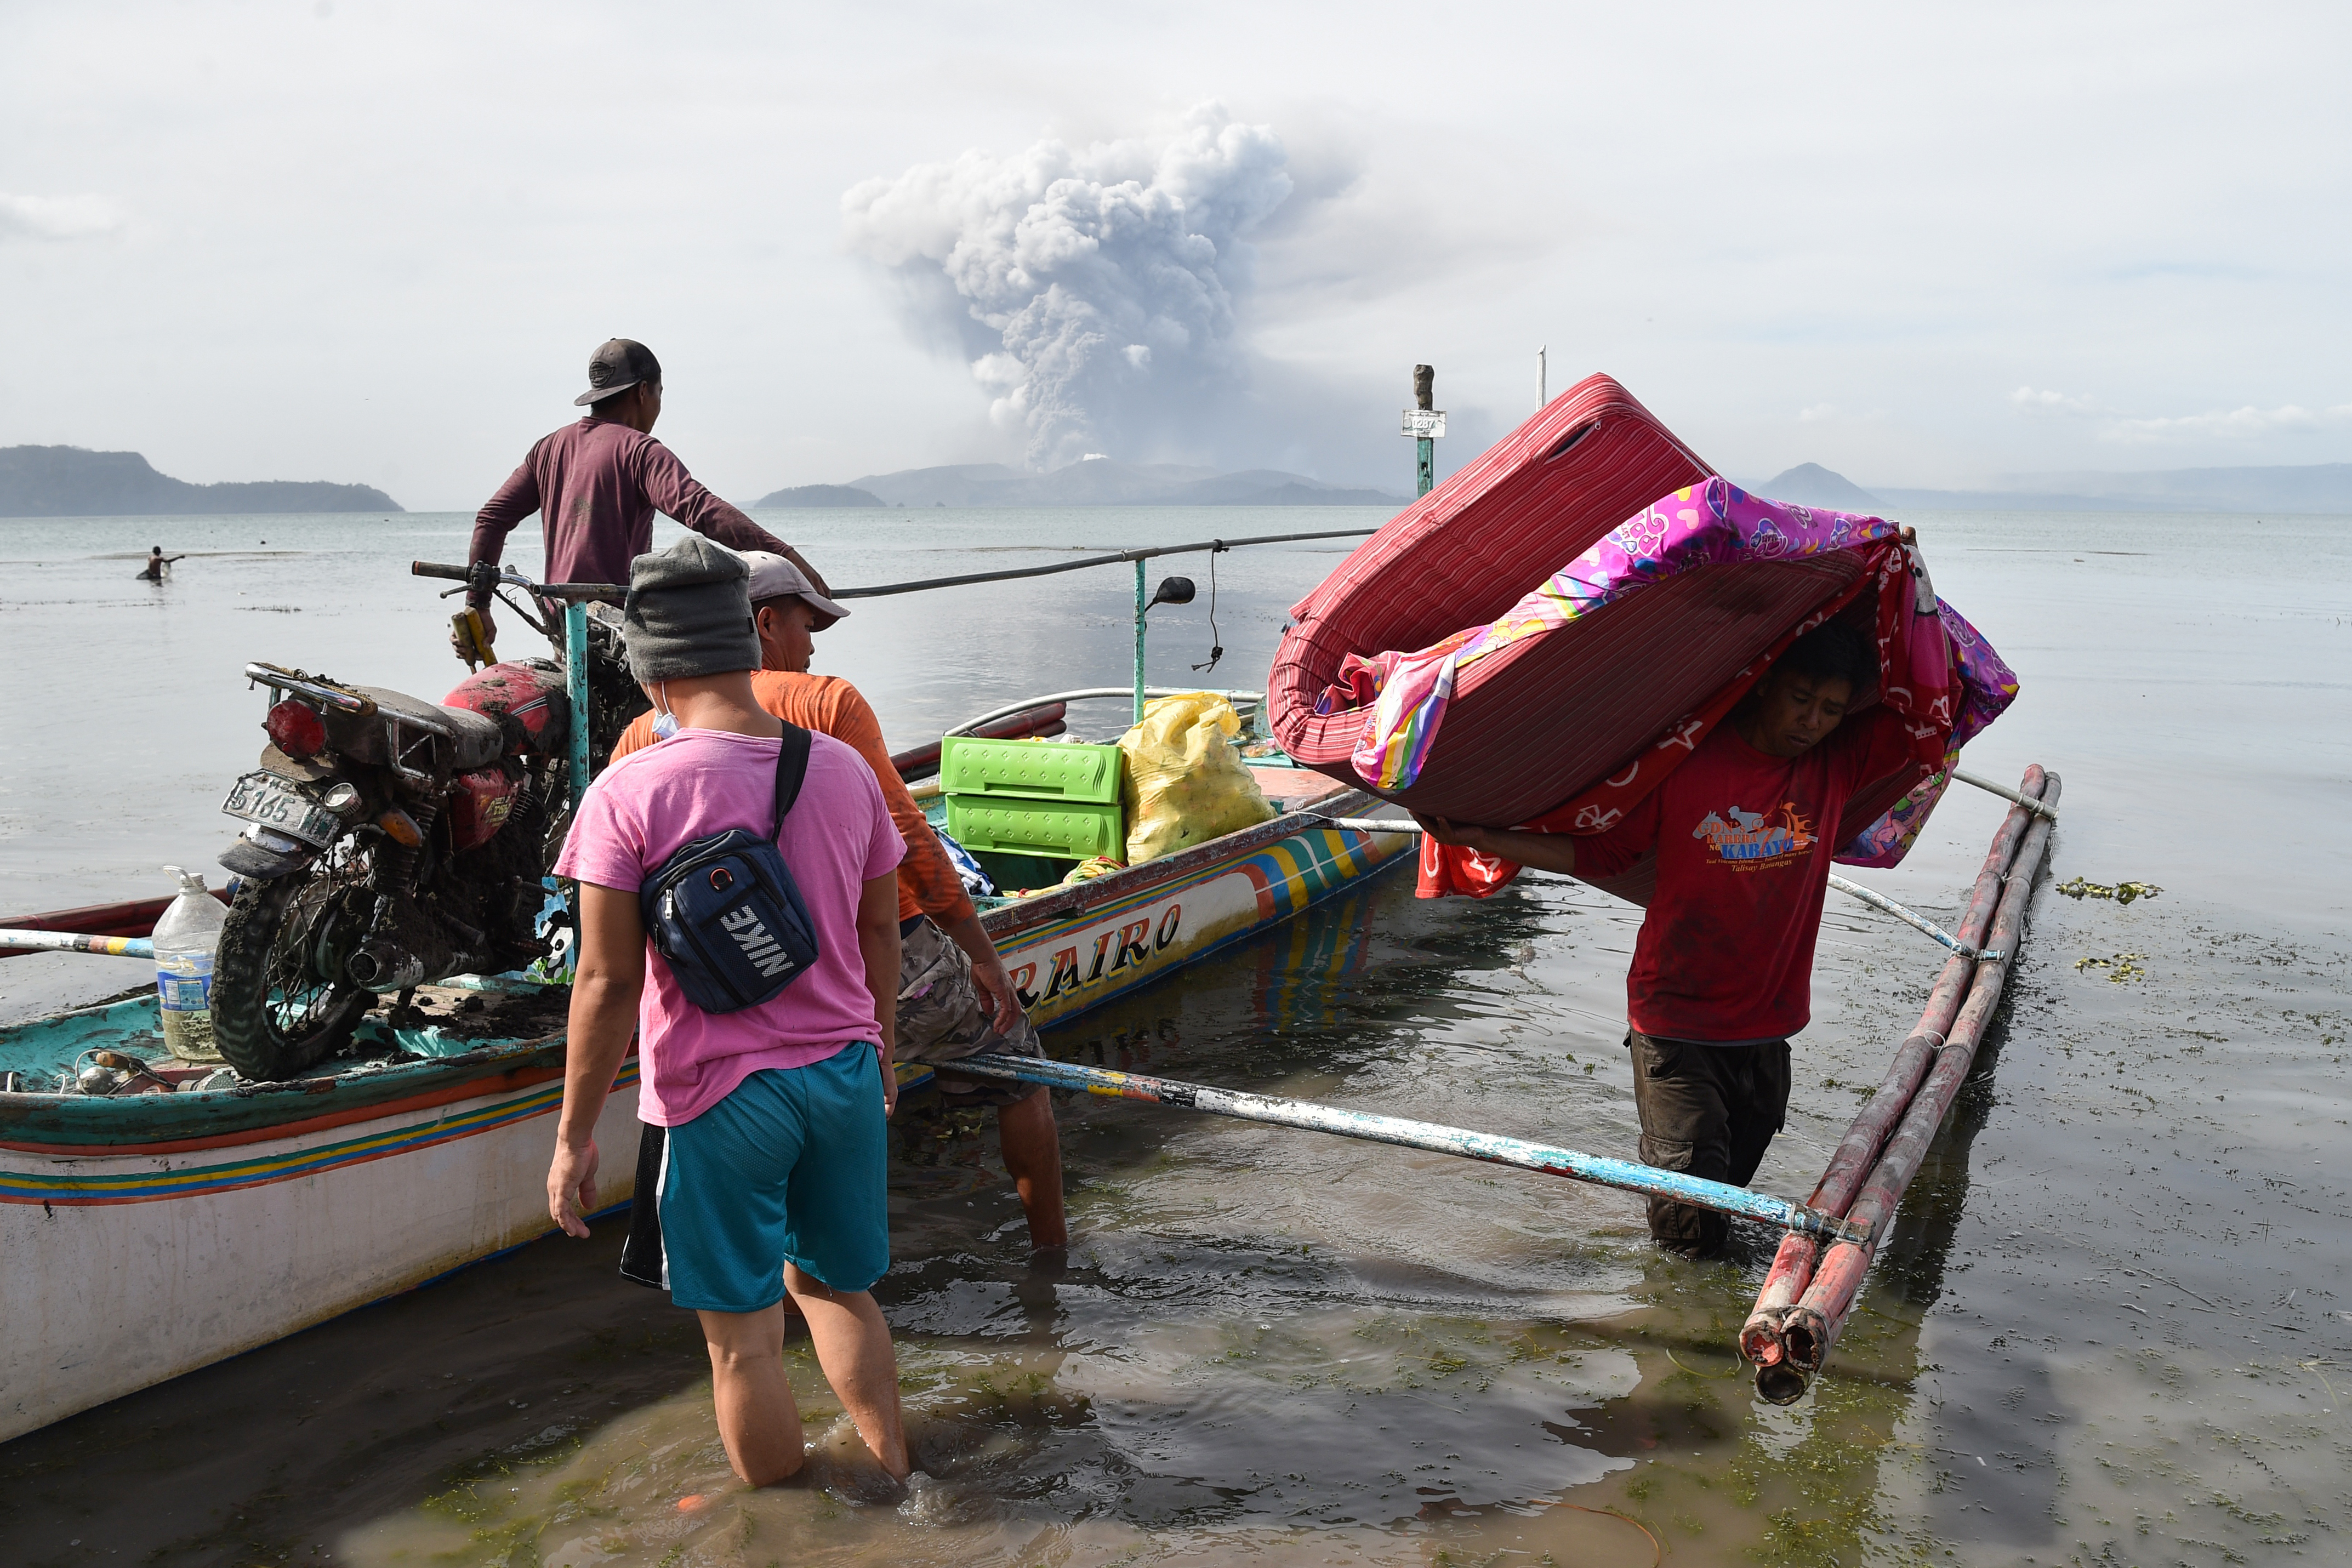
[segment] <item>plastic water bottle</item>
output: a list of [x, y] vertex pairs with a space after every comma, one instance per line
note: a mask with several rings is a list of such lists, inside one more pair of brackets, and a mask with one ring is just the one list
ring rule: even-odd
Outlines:
[[152, 939], [156, 964], [162, 1033], [171, 1055], [189, 1061], [220, 1061], [215, 1040], [209, 998], [215, 955], [225, 923], [225, 909], [207, 891], [203, 876], [172, 865], [163, 868], [179, 877], [181, 891], [153, 928]]

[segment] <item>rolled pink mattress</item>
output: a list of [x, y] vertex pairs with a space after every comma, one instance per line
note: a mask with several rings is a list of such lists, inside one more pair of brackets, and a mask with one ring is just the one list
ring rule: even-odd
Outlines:
[[[1795, 637], [1834, 615], [1876, 638], [1882, 678], [1852, 711], [1884, 708], [1911, 731], [1913, 762], [1856, 791], [1832, 841], [1849, 863], [1894, 864], [1923, 825], [1959, 747], [2008, 705], [2016, 680], [1968, 622], [1933, 595], [1921, 558], [1889, 520], [1790, 506], [1747, 495], [1720, 478], [1615, 382], [1599, 375], [1579, 384], [1385, 527], [1296, 607], [1268, 679], [1268, 717], [1274, 737], [1298, 762], [1417, 810], [1465, 821], [1587, 833], [1603, 831], [1671, 772]], [[1423, 891], [1483, 891], [1433, 870], [1434, 845], [1424, 845]], [[1637, 866], [1610, 891], [1645, 897], [1648, 867]]]

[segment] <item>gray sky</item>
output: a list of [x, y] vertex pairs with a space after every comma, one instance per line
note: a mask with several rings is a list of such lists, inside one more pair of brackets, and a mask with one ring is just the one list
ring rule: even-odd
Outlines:
[[[1017, 216], [1023, 172], [1069, 172], [1174, 226], [1088, 285], [1118, 297], [1107, 354], [1062, 380], [1057, 450], [1284, 467], [1407, 490], [1411, 446], [1393, 433], [1413, 361], [1435, 364], [1451, 468], [1533, 410], [1536, 346], [1549, 344], [1553, 388], [1604, 369], [1735, 477], [1818, 460], [1864, 484], [1963, 484], [2006, 471], [2344, 461], [2352, 457], [2352, 378], [2346, 366], [2347, 13], [2323, 5], [434, 5], [428, 0], [79, 5], [0, 0], [0, 278], [11, 371], [0, 382], [0, 440], [133, 449], [184, 479], [323, 478], [379, 484], [413, 509], [476, 507], [536, 437], [567, 420], [590, 348], [612, 333], [646, 340], [667, 367], [666, 441], [730, 497], [926, 463], [1023, 459], [1042, 438], [992, 405], [1030, 371], [974, 349], [1021, 293], [965, 246], [964, 294], [934, 248]], [[1238, 159], [1223, 186], [1169, 169], [1201, 126], [1226, 127]], [[1162, 265], [1195, 229], [1222, 236], [1197, 277]]]

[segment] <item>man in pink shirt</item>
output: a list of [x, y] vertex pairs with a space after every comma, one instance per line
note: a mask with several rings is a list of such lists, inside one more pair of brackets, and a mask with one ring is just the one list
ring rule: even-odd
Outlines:
[[[589, 363], [590, 388], [573, 401], [591, 411], [582, 421], [543, 437], [478, 514], [467, 562], [499, 563], [508, 533], [535, 511], [542, 516], [546, 582], [624, 582], [635, 558], [650, 549], [655, 511], [736, 550], [770, 549], [795, 562], [824, 593], [824, 580], [794, 550], [697, 482], [667, 446], [650, 436], [662, 407], [662, 368], [649, 350], [635, 340], [614, 339], [598, 347]], [[487, 591], [469, 598], [481, 614], [486, 640], [495, 636]]]
[[896, 1479], [908, 1475], [889, 1333], [869, 1290], [888, 1266], [885, 1119], [895, 1102], [893, 1034], [899, 961], [897, 866], [905, 848], [870, 767], [848, 744], [812, 732], [804, 776], [776, 837], [816, 938], [817, 956], [766, 1001], [722, 1013], [698, 1008], [646, 936], [639, 891], [684, 844], [733, 829], [775, 831], [783, 724], [755, 701], [750, 676], [760, 659], [743, 559], [698, 537], [633, 562], [624, 633], [632, 667], [676, 733], [611, 765], [587, 790], [555, 870], [581, 884], [581, 950], [570, 1010], [566, 1084], [548, 1184], [551, 1217], [573, 1237], [597, 1205], [594, 1126], [634, 1034], [642, 1040], [638, 1116], [668, 1130], [657, 1181], [635, 1201], [658, 1206], [662, 1281], [677, 1305], [698, 1311], [712, 1365], [718, 1421], [733, 1469], [752, 1486], [782, 1480], [803, 1465], [802, 1428], [782, 1359], [786, 1293], [806, 1319], [820, 1366], [877, 1460]]

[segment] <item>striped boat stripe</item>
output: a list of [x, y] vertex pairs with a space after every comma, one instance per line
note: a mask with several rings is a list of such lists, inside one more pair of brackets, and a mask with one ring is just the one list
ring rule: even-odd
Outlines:
[[[1376, 853], [1372, 835], [1355, 829], [1308, 828], [1239, 861], [1219, 865], [1192, 878], [1089, 911], [1083, 918], [1040, 928], [1004, 950], [1009, 963], [1024, 953], [1034, 953], [1081, 927], [1111, 923], [1139, 906], [1167, 900], [1181, 901], [1183, 894], [1227, 874], [1241, 874], [1254, 885], [1258, 904], [1260, 921], [1185, 954], [1186, 965], [1264, 934], [1267, 924], [1289, 917], [1407, 852], [1403, 847]], [[1056, 1029], [1106, 1002], [1167, 977], [1171, 968], [1127, 971], [1115, 985], [1108, 982], [1089, 990], [1076, 1006], [1047, 1007], [1040, 1024]]]
[[1242, 863], [1276, 901], [1280, 917], [1296, 914], [1361, 873], [1367, 862], [1357, 850], [1369, 848], [1369, 837], [1350, 830], [1321, 829], [1294, 836]]
[[[453, 1142], [553, 1112], [562, 1104], [562, 1084], [551, 1083], [466, 1113], [325, 1145], [287, 1150], [273, 1155], [217, 1165], [142, 1172], [78, 1172], [70, 1167], [49, 1171], [0, 1170], [0, 1202], [79, 1206], [153, 1201], [188, 1196], [237, 1190], [313, 1175]], [[616, 1089], [637, 1082], [636, 1064], [632, 1059], [615, 1080]]]
[[[1115, 922], [1142, 907], [1163, 903], [1238, 870], [1263, 882], [1265, 891], [1286, 890], [1276, 894], [1274, 914], [1287, 915], [1322, 896], [1339, 883], [1353, 879], [1371, 868], [1370, 836], [1351, 829], [1308, 828], [1242, 861], [1212, 866], [1190, 878], [1127, 895], [1089, 909], [1080, 917], [1066, 924], [1057, 922], [1025, 934], [1008, 951], [1024, 950], [1065, 939], [1072, 927]], [[1304, 897], [1290, 897], [1288, 886], [1302, 880], [1312, 886]]]
[[[94, 1145], [8, 1151], [54, 1167], [39, 1170], [0, 1168], [0, 1203], [93, 1206], [151, 1201], [237, 1190], [321, 1173], [446, 1144], [551, 1113], [561, 1104], [562, 1085], [531, 1071], [532, 1084], [460, 1114], [226, 1163], [144, 1171], [100, 1173], [75, 1168], [102, 1159], [157, 1156], [184, 1150], [127, 1150]], [[1162, 903], [1237, 870], [1258, 889], [1262, 918], [1286, 919], [1394, 856], [1373, 853], [1371, 836], [1356, 830], [1308, 828], [1240, 862], [1210, 867], [1184, 881], [1142, 891], [1087, 912], [1078, 923], [1088, 925], [1118, 920], [1141, 907]], [[396, 1102], [369, 1113], [335, 1115], [332, 1125], [398, 1115], [419, 1107]], [[626, 1088], [638, 1082], [638, 1060], [627, 1059], [614, 1086]], [[1059, 923], [1034, 934], [1023, 948], [1068, 933]], [[249, 1134], [199, 1144], [204, 1148], [229, 1147], [251, 1139]], [[315, 1124], [307, 1132], [273, 1131], [264, 1136], [314, 1136], [329, 1128]], [[1159, 971], [1138, 975], [1117, 991], [1161, 977]], [[1207, 950], [1256, 934], [1245, 930]]]
[[[274, 1124], [264, 1124], [203, 1136], [150, 1143], [91, 1143], [47, 1144], [0, 1139], [0, 1152], [61, 1156], [162, 1155], [189, 1153], [275, 1141], [361, 1123], [382, 1121], [412, 1112], [546, 1082], [562, 1076], [562, 1067], [524, 1068], [488, 1074], [373, 1104], [353, 1106], [319, 1115]], [[535, 1054], [546, 1042], [535, 1042], [532, 1051], [517, 1055]]]

